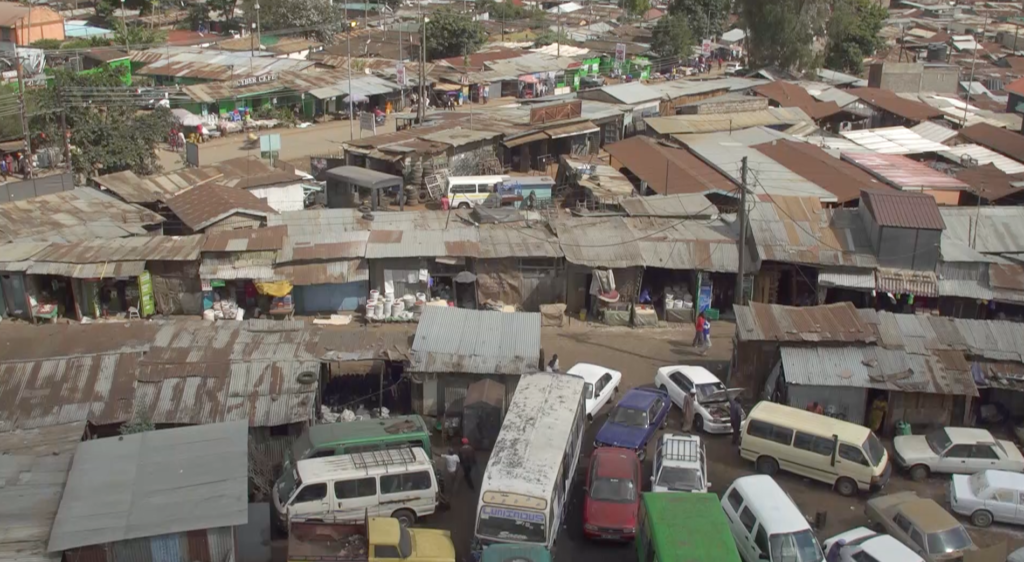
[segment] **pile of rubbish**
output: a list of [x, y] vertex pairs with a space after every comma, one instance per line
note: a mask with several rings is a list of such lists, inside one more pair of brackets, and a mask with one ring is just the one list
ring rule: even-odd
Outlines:
[[219, 300], [212, 303], [211, 309], [205, 310], [203, 314], [204, 319], [209, 321], [218, 320], [235, 320], [240, 321], [244, 319], [244, 309], [240, 308], [236, 303], [226, 300]]

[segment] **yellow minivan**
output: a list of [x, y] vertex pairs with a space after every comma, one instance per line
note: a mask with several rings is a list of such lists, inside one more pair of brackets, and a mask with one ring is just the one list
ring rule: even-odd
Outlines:
[[886, 450], [879, 439], [866, 427], [807, 411], [762, 400], [748, 414], [741, 430], [740, 454], [743, 458], [754, 462], [759, 473], [773, 475], [780, 469], [830, 484], [842, 495], [850, 496], [859, 491], [876, 491], [886, 485], [891, 474], [891, 467]]

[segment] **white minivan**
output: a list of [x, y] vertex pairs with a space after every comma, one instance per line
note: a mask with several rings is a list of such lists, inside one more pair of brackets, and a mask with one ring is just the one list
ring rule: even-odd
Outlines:
[[807, 520], [790, 497], [771, 477], [763, 474], [737, 478], [723, 496], [721, 503], [741, 557], [746, 562], [821, 562], [824, 558], [821, 548]]
[[308, 520], [323, 517], [336, 521], [362, 522], [365, 517], [393, 517], [410, 526], [418, 518], [434, 513], [437, 503], [438, 487], [431, 460], [422, 448], [405, 448], [310, 459], [298, 461], [293, 469], [283, 474], [274, 487], [272, 495], [277, 522], [286, 528], [290, 518], [298, 516]]
[[491, 193], [496, 193], [501, 185], [510, 180], [510, 176], [455, 176], [449, 177], [446, 193], [449, 208], [458, 208], [467, 209], [484, 202]]

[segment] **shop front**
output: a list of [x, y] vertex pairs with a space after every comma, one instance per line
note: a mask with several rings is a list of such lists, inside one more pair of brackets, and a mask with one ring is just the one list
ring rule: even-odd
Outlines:
[[369, 270], [364, 259], [346, 259], [316, 263], [278, 265], [275, 270], [278, 276], [289, 281], [293, 286], [292, 294], [296, 313], [308, 315], [328, 313], [354, 312], [365, 304], [369, 291]]
[[79, 264], [51, 262], [36, 262], [27, 269], [25, 287], [34, 320], [53, 320], [64, 318], [82, 321], [85, 317], [95, 320], [143, 317], [154, 313], [153, 289], [149, 274], [145, 269], [145, 261]]
[[241, 319], [264, 316], [270, 312], [274, 297], [260, 292], [256, 284], [279, 281], [273, 270], [273, 265], [277, 251], [253, 251], [251, 252], [211, 252], [203, 254], [199, 272], [203, 296], [202, 305], [204, 317], [211, 317], [219, 319]]

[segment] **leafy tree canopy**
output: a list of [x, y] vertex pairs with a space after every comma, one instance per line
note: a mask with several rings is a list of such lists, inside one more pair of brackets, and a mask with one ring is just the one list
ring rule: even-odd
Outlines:
[[839, 0], [834, 4], [832, 16], [828, 25], [828, 41], [825, 53], [825, 66], [830, 69], [839, 70], [859, 74], [863, 69], [863, 59], [873, 54], [886, 43], [878, 36], [888, 15], [888, 10], [869, 0]]
[[631, 16], [636, 17], [642, 16], [645, 13], [651, 8], [651, 4], [650, 0], [622, 0], [623, 9]]
[[829, 0], [738, 0], [740, 15], [748, 30], [747, 47], [752, 67], [777, 66], [784, 69], [803, 70], [814, 68], [819, 62], [812, 47], [813, 39], [824, 35], [830, 6]]
[[[261, 31], [297, 29], [313, 29], [309, 34], [313, 39], [326, 44], [334, 44], [337, 40], [337, 34], [346, 30], [348, 25], [345, 19], [343, 9], [332, 4], [331, 0], [264, 0], [260, 5], [259, 15]], [[243, 8], [247, 18], [254, 22], [256, 13], [254, 0], [244, 0]]]
[[560, 43], [564, 45], [570, 41], [568, 37], [564, 31], [560, 33], [549, 29], [540, 33], [535, 37], [534, 44], [535, 47], [542, 47], [556, 43]]
[[34, 134], [33, 143], [42, 146], [62, 146], [62, 132], [60, 121], [61, 111], [65, 112], [72, 147], [72, 165], [75, 172], [89, 176], [126, 170], [142, 175], [159, 172], [159, 165], [155, 150], [159, 144], [165, 141], [173, 123], [170, 111], [164, 107], [149, 111], [139, 111], [130, 94], [134, 90], [123, 85], [121, 71], [106, 67], [96, 72], [80, 73], [57, 69], [46, 88], [33, 91], [33, 114], [30, 127]]
[[449, 8], [444, 8], [433, 13], [426, 25], [426, 45], [427, 57], [431, 59], [445, 58], [475, 53], [486, 40], [486, 34], [479, 22], [473, 21], [470, 15], [461, 13]]
[[669, 13], [673, 15], [680, 15], [684, 16], [695, 38], [700, 39], [705, 39], [719, 36], [723, 31], [726, 22], [731, 10], [732, 0], [673, 0], [669, 6]]
[[653, 39], [652, 44], [652, 51], [660, 57], [682, 59], [688, 58], [691, 54], [691, 49], [695, 42], [694, 36], [690, 29], [685, 16], [679, 14], [663, 16], [657, 22], [652, 32]]

